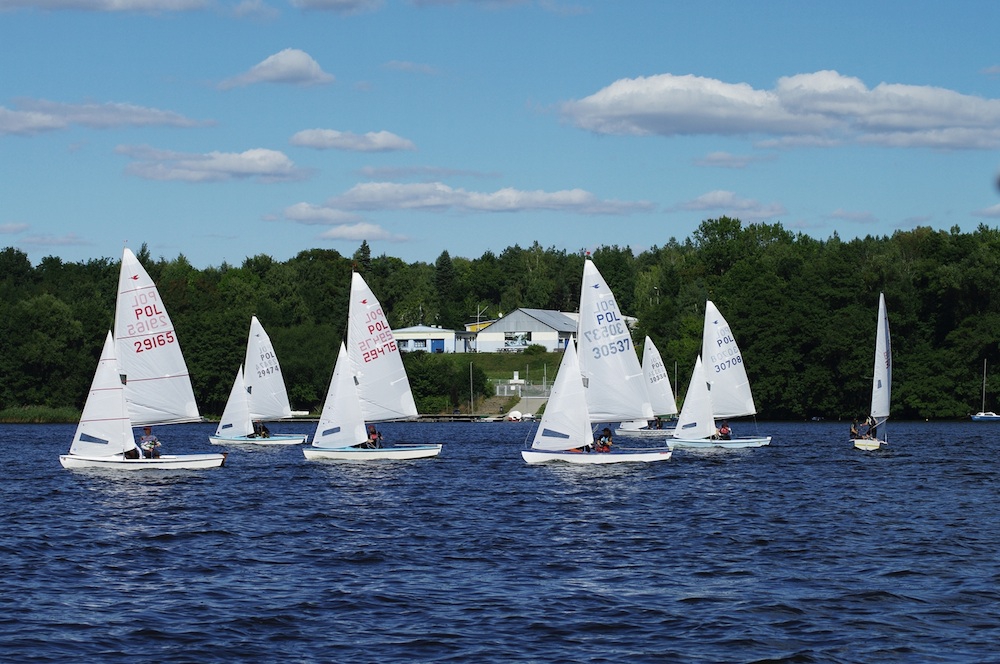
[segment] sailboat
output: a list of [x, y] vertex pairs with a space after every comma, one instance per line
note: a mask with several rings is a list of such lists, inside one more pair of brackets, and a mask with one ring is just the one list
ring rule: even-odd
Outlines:
[[[870, 416], [875, 419], [874, 433], [869, 437], [852, 440], [855, 448], [868, 451], [879, 449], [882, 445], [887, 445], [886, 424], [889, 414], [890, 406], [892, 371], [892, 357], [889, 326], [884, 294], [880, 292], [878, 310]], [[876, 436], [881, 430], [882, 439]]]
[[[115, 322], [113, 338], [114, 352], [130, 425], [136, 427], [201, 421], [187, 368], [173, 326], [154, 283], [131, 250], [126, 247], [123, 252], [116, 301]], [[164, 455], [150, 463], [137, 463], [147, 460], [116, 458], [121, 467], [165, 468], [204, 468], [224, 465], [226, 454], [197, 454], [193, 455]], [[106, 461], [97, 465], [106, 467], [110, 462]]]
[[226, 455], [209, 454], [199, 455], [164, 455], [154, 458], [143, 458], [135, 441], [125, 391], [124, 379], [119, 370], [113, 336], [110, 330], [107, 335], [86, 402], [68, 454], [60, 455], [59, 459], [62, 466], [69, 469], [104, 468], [133, 470], [146, 469], [195, 469], [221, 466]]
[[[697, 410], [684, 411], [688, 406], [687, 397], [673, 437], [667, 440], [671, 449], [679, 448], [704, 448], [708, 447], [737, 448], [759, 447], [768, 445], [772, 438], [768, 436], [754, 436], [723, 438], [718, 435], [714, 421], [757, 414], [742, 355], [729, 325], [714, 303], [708, 299], [706, 303], [702, 350], [692, 374], [692, 383], [688, 389], [689, 395], [693, 388], [700, 396], [700, 387], [695, 382], [704, 381], [708, 397], [708, 405], [697, 404]], [[703, 427], [706, 413], [712, 422], [711, 431]], [[697, 427], [691, 427], [692, 418], [699, 423]]]
[[[571, 451], [594, 442], [588, 424], [652, 418], [652, 411], [642, 372], [627, 325], [612, 292], [589, 257], [584, 265], [577, 336], [579, 348], [575, 350], [568, 344], [556, 380], [570, 381], [570, 385], [563, 390], [570, 396], [554, 394], [550, 397], [530, 450], [522, 450], [522, 457], [529, 463], [552, 461], [595, 464], [662, 461], [670, 458], [670, 451], [665, 448], [632, 449], [616, 447], [611, 452], [581, 453]], [[581, 442], [581, 430], [587, 429], [586, 441]], [[579, 381], [583, 398], [582, 404], [576, 387]]]
[[1000, 415], [999, 415], [992, 411], [985, 411], [986, 399], [987, 360], [984, 358], [983, 380], [982, 393], [982, 402], [981, 411], [971, 416], [972, 421], [1000, 421]]
[[252, 316], [245, 357], [245, 364], [240, 366], [217, 430], [210, 440], [213, 444], [238, 444], [287, 445], [304, 443], [308, 437], [304, 434], [270, 434], [263, 436], [255, 429], [254, 422], [287, 418], [291, 416], [291, 410], [279, 363], [268, 336], [256, 316]]
[[341, 346], [322, 413], [310, 447], [302, 448], [306, 459], [356, 460], [390, 459], [395, 460], [423, 458], [437, 456], [443, 448], [441, 444], [415, 445], [398, 444], [382, 447], [366, 447], [367, 437], [365, 423], [411, 419], [418, 415], [399, 349], [380, 303], [360, 274], [354, 272], [352, 276], [348, 321], [347, 346]]
[[627, 437], [641, 437], [664, 438], [673, 431], [662, 427], [661, 416], [672, 416], [677, 414], [677, 408], [667, 372], [659, 351], [650, 337], [645, 336], [642, 366], [643, 375], [652, 410], [657, 420], [652, 426], [649, 421], [643, 419], [623, 421], [615, 431], [615, 435]]

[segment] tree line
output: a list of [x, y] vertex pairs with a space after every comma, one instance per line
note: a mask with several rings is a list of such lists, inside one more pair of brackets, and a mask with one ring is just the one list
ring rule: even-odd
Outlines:
[[[648, 334], [656, 343], [683, 397], [700, 344], [705, 302], [712, 299], [728, 321], [741, 347], [761, 419], [848, 418], [866, 412], [870, 393], [878, 292], [886, 293], [894, 353], [893, 416], [899, 418], [959, 418], [980, 408], [983, 360], [996, 367], [1000, 357], [1000, 231], [981, 225], [971, 233], [918, 228], [886, 236], [841, 240], [837, 234], [823, 241], [784, 229], [780, 223], [743, 224], [734, 218], [704, 220], [689, 239], [671, 239], [636, 255], [628, 247], [600, 246], [591, 257], [615, 293], [623, 312], [637, 318], [636, 345]], [[379, 298], [394, 328], [423, 324], [459, 329], [472, 320], [496, 318], [519, 307], [577, 311], [585, 252], [516, 245], [469, 260], [442, 252], [433, 264], [376, 256], [364, 241], [351, 257], [326, 249], [309, 249], [282, 263], [262, 254], [232, 265], [195, 269], [184, 256], [153, 258], [145, 244], [136, 254], [156, 283], [175, 325], [203, 413], [221, 413], [243, 354], [250, 318], [255, 313], [270, 335], [281, 363], [293, 408], [315, 410], [322, 406], [338, 347], [345, 332], [351, 270], [361, 272]], [[119, 266], [117, 257], [69, 263], [50, 255], [34, 267], [24, 252], [10, 246], [0, 252], [0, 409], [22, 406], [82, 407], [106, 331], [112, 327]], [[442, 412], [469, 402], [470, 372], [440, 356], [412, 352], [404, 358], [421, 412]], [[986, 407], [1000, 407], [1000, 379], [989, 379]], [[473, 390], [483, 396], [489, 389], [484, 372], [473, 369]]]

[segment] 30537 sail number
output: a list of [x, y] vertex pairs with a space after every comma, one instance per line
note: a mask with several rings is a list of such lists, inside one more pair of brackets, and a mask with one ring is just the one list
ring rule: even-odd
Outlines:
[[595, 359], [614, 355], [628, 351], [631, 347], [631, 340], [626, 338], [606, 344], [597, 345], [592, 348], [592, 352]]

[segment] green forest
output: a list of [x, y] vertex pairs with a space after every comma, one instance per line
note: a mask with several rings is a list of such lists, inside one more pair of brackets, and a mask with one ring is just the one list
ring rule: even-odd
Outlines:
[[[634, 334], [639, 349], [646, 334], [655, 341], [667, 366], [678, 365], [678, 392], [683, 396], [700, 344], [706, 298], [714, 301], [728, 321], [741, 348], [761, 419], [847, 418], [866, 412], [870, 393], [878, 292], [885, 292], [893, 341], [893, 417], [903, 419], [958, 419], [980, 409], [983, 362], [1000, 370], [1000, 231], [981, 225], [972, 233], [917, 228], [880, 237], [820, 240], [784, 229], [780, 223], [743, 224], [737, 219], [723, 217], [704, 221], [689, 239], [671, 239], [636, 255], [628, 247], [600, 246], [591, 255], [625, 313], [639, 319]], [[244, 352], [250, 316], [256, 314], [273, 340], [294, 409], [315, 411], [321, 407], [345, 324], [351, 270], [361, 272], [383, 304], [394, 328], [423, 324], [459, 329], [479, 316], [487, 320], [521, 307], [576, 311], [585, 252], [516, 245], [474, 258], [452, 257], [445, 249], [433, 264], [376, 256], [365, 241], [350, 257], [328, 249], [309, 249], [282, 263], [260, 253], [239, 264], [196, 269], [184, 256], [154, 258], [144, 244], [136, 254], [160, 289], [182, 345], [202, 413], [220, 414]], [[34, 267], [24, 252], [10, 246], [0, 251], [0, 410], [32, 407], [82, 409], [106, 332], [112, 327], [119, 258], [99, 258], [75, 264], [47, 256]], [[470, 384], [479, 397], [489, 393], [487, 374], [470, 355], [452, 357], [412, 352], [404, 358], [421, 413], [468, 409]], [[1000, 407], [1000, 378], [989, 378], [986, 408]]]

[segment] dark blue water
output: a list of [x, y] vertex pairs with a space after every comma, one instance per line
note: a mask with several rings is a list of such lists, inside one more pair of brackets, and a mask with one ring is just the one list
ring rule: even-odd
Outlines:
[[[606, 466], [527, 466], [518, 455], [533, 424], [396, 424], [383, 427], [388, 438], [446, 443], [440, 458], [387, 464], [305, 462], [300, 447], [232, 449], [226, 467], [216, 470], [133, 473], [64, 471], [56, 457], [68, 449], [74, 426], [0, 425], [3, 531], [0, 537], [0, 660], [24, 662], [107, 661], [468, 662], [756, 662], [997, 662], [1000, 649], [1000, 464], [996, 451], [1000, 424], [892, 424], [892, 451], [863, 454], [847, 443], [847, 424], [760, 424], [759, 431], [775, 435], [771, 448], [721, 452], [678, 452], [665, 464]], [[208, 452], [213, 424], [158, 428], [167, 452]], [[275, 425], [274, 431], [311, 431], [311, 426]]]

